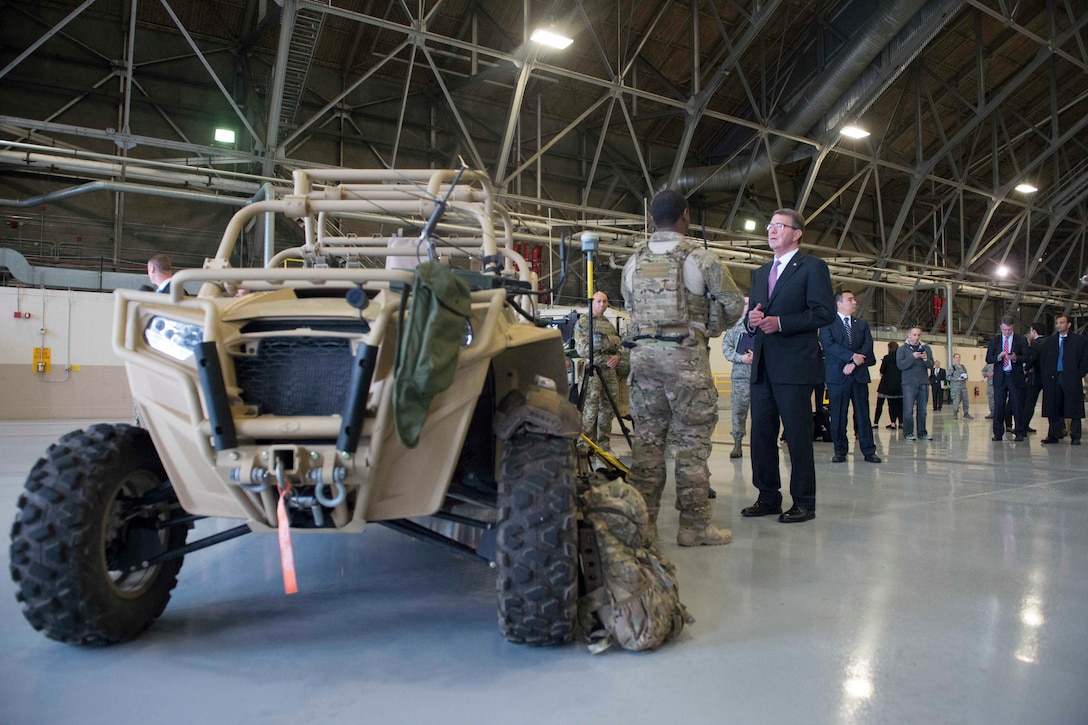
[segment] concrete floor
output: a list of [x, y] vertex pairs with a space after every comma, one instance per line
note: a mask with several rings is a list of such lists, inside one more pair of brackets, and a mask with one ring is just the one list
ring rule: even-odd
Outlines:
[[[646, 654], [612, 651], [593, 657], [580, 645], [537, 650], [504, 643], [496, 631], [492, 572], [485, 567], [376, 526], [361, 536], [296, 536], [295, 551], [301, 594], [283, 595], [275, 537], [246, 536], [187, 557], [171, 605], [147, 634], [127, 645], [89, 650], [58, 644], [33, 631], [20, 614], [9, 577], [0, 577], [0, 722], [5, 723], [281, 723], [371, 722], [442, 723], [1088, 723], [1088, 447], [990, 441], [989, 420], [957, 421], [947, 412], [930, 414], [931, 443], [906, 443], [895, 431], [877, 430], [879, 466], [859, 461], [832, 465], [830, 444], [817, 444], [818, 519], [801, 525], [781, 525], [772, 517], [747, 521], [738, 512], [755, 499], [748, 458], [728, 459], [728, 411], [724, 411], [712, 464], [716, 523], [732, 527], [736, 540], [730, 546], [683, 551], [675, 545], [676, 515], [663, 515], [661, 537], [680, 574], [681, 595], [698, 622], [661, 650]], [[0, 423], [0, 519], [11, 522], [22, 481], [36, 457], [61, 433], [82, 425], [70, 422]], [[230, 527], [234, 522], [201, 522], [203, 532]]]

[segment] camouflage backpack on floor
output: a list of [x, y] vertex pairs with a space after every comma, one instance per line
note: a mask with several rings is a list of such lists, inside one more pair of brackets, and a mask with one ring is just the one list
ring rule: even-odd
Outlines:
[[659, 550], [652, 533], [643, 499], [634, 487], [620, 480], [608, 481], [592, 477], [579, 495], [579, 553], [585, 592], [579, 601], [578, 615], [584, 638], [593, 654], [604, 651], [614, 644], [629, 650], [646, 650], [655, 648], [682, 631], [684, 625], [695, 622], [679, 599], [676, 569]]

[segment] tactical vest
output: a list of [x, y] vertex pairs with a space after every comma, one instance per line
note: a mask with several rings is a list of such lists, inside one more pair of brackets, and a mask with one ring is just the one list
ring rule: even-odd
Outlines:
[[691, 323], [696, 322], [706, 326], [709, 309], [707, 299], [703, 296], [691, 294], [685, 284], [683, 274], [685, 261], [694, 248], [687, 242], [682, 240], [671, 250], [662, 254], [654, 253], [648, 245], [641, 248], [636, 255], [632, 286], [634, 303], [632, 313], [635, 330], [634, 340], [651, 338], [663, 340], [678, 341], [694, 333]]

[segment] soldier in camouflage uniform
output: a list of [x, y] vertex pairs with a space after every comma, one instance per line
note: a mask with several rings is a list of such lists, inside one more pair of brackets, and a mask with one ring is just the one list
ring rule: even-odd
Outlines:
[[680, 523], [676, 541], [682, 546], [719, 545], [730, 543], [732, 532], [711, 525], [708, 458], [711, 450], [711, 435], [717, 421], [717, 392], [710, 372], [708, 338], [719, 335], [740, 317], [744, 301], [724, 267], [712, 253], [692, 245], [683, 237], [691, 221], [686, 198], [668, 189], [654, 196], [650, 210], [657, 231], [626, 263], [623, 273], [623, 292], [632, 325], [632, 354], [631, 409], [634, 431], [633, 461], [628, 478], [644, 497], [652, 524], [656, 522], [666, 478], [666, 441], [670, 434], [676, 439], [675, 476]]
[[[610, 451], [610, 441], [613, 419], [613, 408], [602, 387], [606, 385], [613, 401], [618, 397], [618, 380], [616, 371], [620, 360], [621, 341], [615, 327], [604, 315], [608, 307], [608, 296], [599, 291], [594, 294], [592, 302], [593, 326], [593, 362], [599, 369], [591, 374], [587, 369], [588, 386], [582, 411], [583, 429], [587, 437], [605, 451]], [[584, 315], [577, 321], [574, 334], [576, 352], [580, 357], [587, 358], [589, 354], [589, 317]]]
[[726, 359], [732, 363], [730, 402], [734, 445], [729, 458], [742, 458], [742, 441], [745, 435], [747, 419], [750, 405], [750, 380], [754, 335], [748, 332], [745, 323], [745, 318], [748, 308], [748, 298], [746, 297], [741, 319], [726, 332], [722, 341], [722, 350]]
[[989, 410], [989, 414], [985, 419], [992, 419], [994, 412], [993, 372], [994, 368], [993, 364], [987, 363], [982, 368], [982, 373], [986, 381], [987, 388], [986, 392], [988, 400]]
[[969, 402], [967, 394], [967, 368], [962, 365], [960, 353], [956, 353], [953, 357], [953, 364], [949, 372], [952, 407], [954, 418], [958, 416], [958, 411], [961, 407], [965, 419], [972, 419], [969, 410]]
[[[630, 394], [629, 379], [631, 370], [630, 361], [630, 350], [621, 344], [619, 362], [616, 368], [617, 381], [618, 385], [618, 394], [616, 398], [616, 406], [618, 415], [627, 420], [631, 420], [630, 411]], [[619, 335], [623, 340], [623, 332]]]

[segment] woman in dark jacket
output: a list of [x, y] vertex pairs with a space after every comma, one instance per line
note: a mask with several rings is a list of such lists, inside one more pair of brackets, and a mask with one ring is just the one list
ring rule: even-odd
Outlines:
[[893, 430], [900, 427], [902, 415], [902, 374], [896, 363], [896, 352], [899, 345], [893, 341], [888, 343], [888, 354], [883, 358], [879, 371], [881, 377], [877, 388], [878, 399], [872, 428], [877, 428], [885, 400], [888, 400], [890, 424], [885, 427]]

